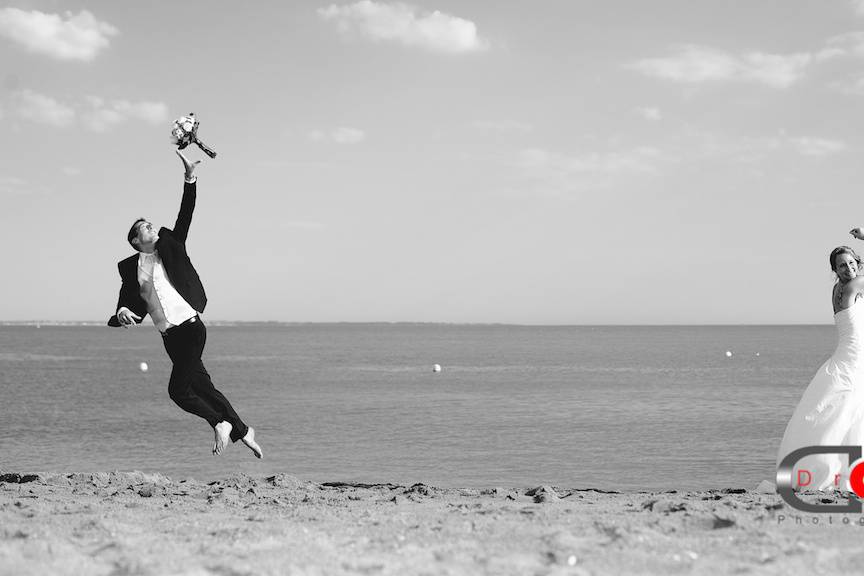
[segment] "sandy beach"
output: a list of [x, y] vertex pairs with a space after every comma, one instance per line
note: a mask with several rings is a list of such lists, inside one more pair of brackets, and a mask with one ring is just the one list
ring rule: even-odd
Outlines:
[[351, 574], [375, 575], [446, 574], [582, 575], [587, 574], [732, 574], [859, 573], [862, 557], [858, 551], [864, 516], [796, 513], [775, 493], [728, 489], [701, 492], [623, 493], [544, 486], [530, 488], [444, 489], [423, 485], [312, 483], [287, 475], [256, 478], [241, 475], [209, 483], [136, 472], [84, 474], [2, 474], [0, 485], [0, 572], [4, 574], [150, 574], [154, 575]]

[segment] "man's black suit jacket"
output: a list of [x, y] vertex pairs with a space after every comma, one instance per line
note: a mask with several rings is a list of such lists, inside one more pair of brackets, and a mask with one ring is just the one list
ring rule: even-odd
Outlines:
[[[179, 213], [173, 230], [161, 227], [155, 247], [158, 252], [169, 281], [181, 296], [198, 312], [203, 312], [206, 306], [207, 298], [201, 281], [187, 254], [185, 245], [196, 201], [196, 183], [185, 183]], [[115, 313], [108, 321], [109, 326], [120, 326], [116, 313], [121, 307], [126, 307], [141, 318], [138, 323], [142, 322], [147, 313], [147, 304], [141, 296], [137, 275], [139, 257], [137, 253], [117, 263], [122, 282]]]

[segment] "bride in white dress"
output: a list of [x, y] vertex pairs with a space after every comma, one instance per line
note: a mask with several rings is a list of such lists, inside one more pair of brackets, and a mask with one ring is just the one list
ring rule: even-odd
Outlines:
[[[842, 246], [832, 250], [830, 257], [831, 267], [837, 277], [832, 296], [834, 319], [838, 334], [837, 348], [812, 379], [787, 426], [777, 457], [778, 464], [792, 451], [807, 446], [844, 445], [864, 445], [864, 266], [860, 257], [850, 247]], [[848, 464], [845, 455], [824, 454], [807, 456], [794, 465], [792, 478], [793, 486], [800, 489], [826, 491], [834, 489], [848, 490]], [[855, 238], [864, 239], [864, 231], [859, 228], [850, 232]]]

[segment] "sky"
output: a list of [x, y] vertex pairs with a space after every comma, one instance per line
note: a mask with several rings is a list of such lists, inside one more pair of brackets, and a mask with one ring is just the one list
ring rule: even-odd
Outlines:
[[637, 0], [504, 2], [488, 0], [397, 2], [376, 1], [142, 2], [23, 0], [0, 5], [0, 240], [4, 248], [0, 320], [99, 321], [113, 314], [120, 283], [116, 263], [132, 253], [125, 234], [138, 216], [171, 228], [179, 205], [183, 171], [169, 138], [172, 120], [193, 111], [200, 120], [199, 137], [219, 153], [212, 161], [196, 148], [186, 149], [199, 164], [198, 200], [187, 248], [210, 298], [205, 317], [213, 320], [311, 322], [447, 322], [542, 324], [765, 324], [830, 323], [832, 275], [826, 256], [838, 244], [864, 249], [847, 231], [864, 223], [862, 108], [864, 104], [864, 1], [756, 0], [743, 1]]

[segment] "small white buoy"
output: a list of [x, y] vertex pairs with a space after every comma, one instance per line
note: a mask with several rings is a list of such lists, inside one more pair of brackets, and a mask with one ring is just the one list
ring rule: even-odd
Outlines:
[[434, 364], [432, 370], [435, 373], [441, 372], [442, 369], [440, 365], [438, 364]]
[[732, 357], [732, 352], [728, 350], [727, 350], [725, 354], [726, 354], [727, 357]]
[[145, 372], [148, 370], [148, 364], [145, 362], [141, 362], [139, 365], [139, 367], [140, 371]]
[[755, 354], [757, 357], [761, 355], [759, 354], [761, 353], [757, 352]]
[[577, 557], [574, 555], [570, 555], [567, 560], [568, 567], [569, 566], [575, 566], [577, 562]]

